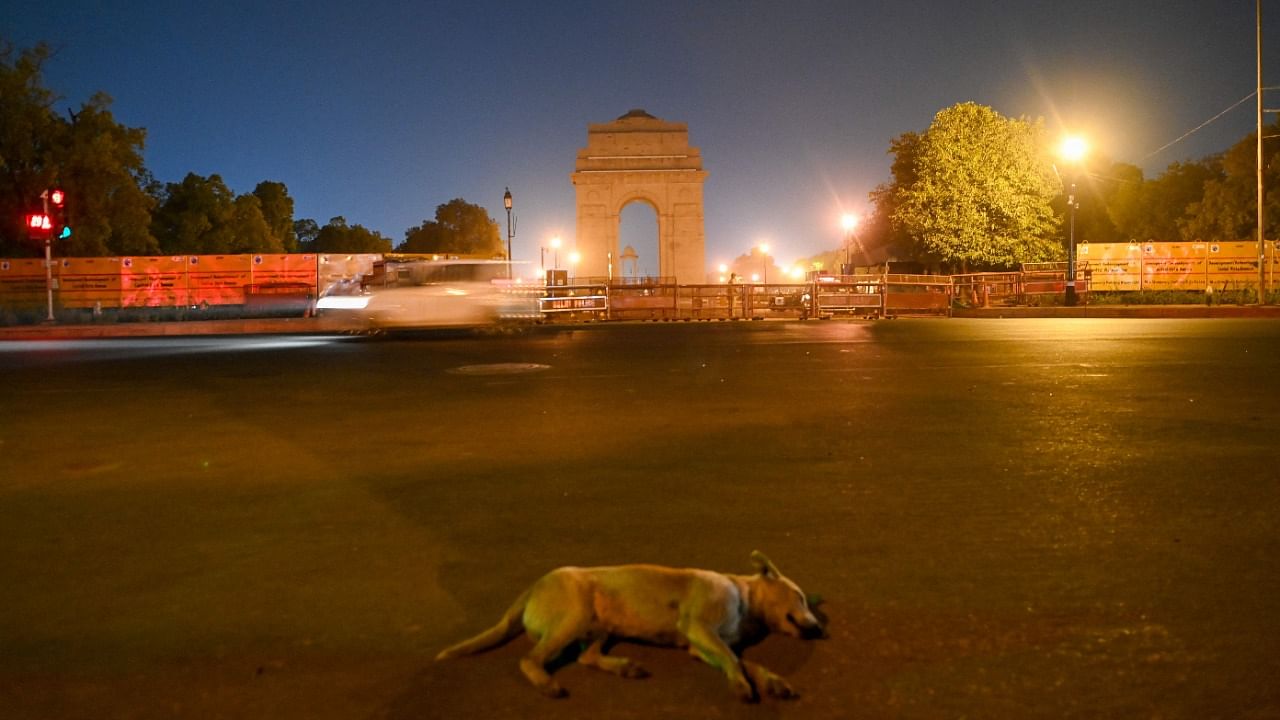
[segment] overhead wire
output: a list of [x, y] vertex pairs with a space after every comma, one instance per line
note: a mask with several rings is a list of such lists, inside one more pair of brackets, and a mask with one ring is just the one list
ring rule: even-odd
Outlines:
[[1256, 90], [1251, 92], [1229, 107], [1172, 141], [1149, 153], [1142, 158], [1140, 162], [1144, 162], [1154, 156], [1160, 153], [1185, 139], [1196, 132], [1200, 130], [1255, 96], [1257, 92]]

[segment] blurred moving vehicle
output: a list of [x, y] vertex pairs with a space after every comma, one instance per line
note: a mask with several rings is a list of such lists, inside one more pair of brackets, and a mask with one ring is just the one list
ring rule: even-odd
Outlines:
[[539, 319], [538, 299], [542, 293], [542, 287], [510, 283], [507, 261], [459, 259], [455, 260], [427, 260], [378, 264], [371, 275], [364, 276], [359, 283], [345, 283], [329, 288], [316, 304], [317, 310], [326, 315], [345, 318], [355, 325], [367, 330], [448, 327], [479, 327], [492, 325], [533, 323]]

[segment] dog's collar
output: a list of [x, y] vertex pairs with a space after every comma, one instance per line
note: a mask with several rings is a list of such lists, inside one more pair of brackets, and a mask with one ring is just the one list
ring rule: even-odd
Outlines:
[[751, 609], [752, 605], [750, 597], [752, 586], [751, 578], [747, 577], [738, 576], [734, 578], [737, 591], [737, 610], [739, 618], [746, 619], [750, 617]]

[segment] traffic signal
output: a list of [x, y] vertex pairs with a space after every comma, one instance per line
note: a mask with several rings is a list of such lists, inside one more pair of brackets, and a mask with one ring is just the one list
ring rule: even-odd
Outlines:
[[45, 213], [29, 213], [26, 217], [26, 226], [28, 230], [29, 237], [33, 239], [48, 239], [52, 234], [53, 226], [53, 222], [50, 216]]
[[42, 196], [46, 201], [46, 210], [49, 215], [51, 223], [50, 235], [60, 239], [65, 239], [71, 236], [71, 229], [67, 223], [66, 216], [66, 209], [67, 193], [60, 187], [56, 186], [45, 191]]

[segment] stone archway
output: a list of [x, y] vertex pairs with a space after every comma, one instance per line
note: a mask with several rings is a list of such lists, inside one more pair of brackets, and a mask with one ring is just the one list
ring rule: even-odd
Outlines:
[[619, 218], [625, 205], [638, 201], [651, 205], [657, 213], [659, 274], [685, 284], [705, 282], [705, 240], [703, 206], [703, 183], [708, 173], [702, 169], [700, 150], [689, 145], [687, 124], [663, 121], [641, 110], [632, 110], [613, 122], [588, 125], [588, 145], [579, 151], [571, 179], [576, 189], [577, 211], [576, 240], [581, 259], [577, 274], [587, 276], [619, 275]]

